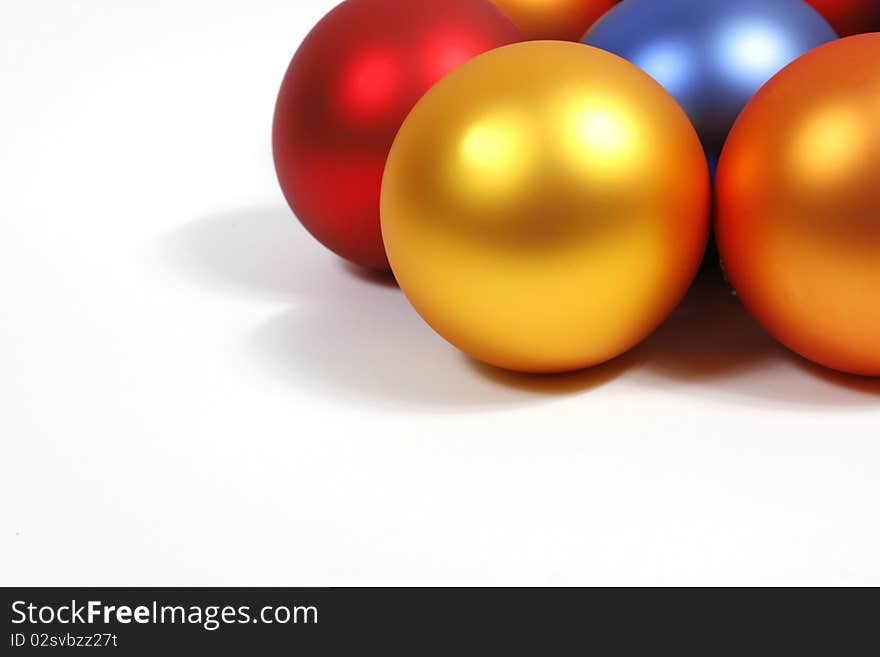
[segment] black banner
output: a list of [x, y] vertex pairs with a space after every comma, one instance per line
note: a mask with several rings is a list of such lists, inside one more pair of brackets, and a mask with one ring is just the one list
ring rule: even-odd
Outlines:
[[346, 654], [357, 652], [418, 655], [441, 648], [456, 655], [482, 650], [492, 654], [505, 645], [539, 655], [582, 653], [601, 646], [625, 653], [643, 653], [646, 644], [661, 648], [695, 649], [705, 655], [736, 647], [751, 652], [771, 649], [788, 651], [799, 643], [814, 649], [824, 646], [835, 655], [848, 643], [876, 651], [879, 608], [874, 591], [644, 590], [586, 589], [3, 589], [5, 628], [2, 654], [88, 650], [124, 655], [199, 654], [215, 650], [237, 654]]

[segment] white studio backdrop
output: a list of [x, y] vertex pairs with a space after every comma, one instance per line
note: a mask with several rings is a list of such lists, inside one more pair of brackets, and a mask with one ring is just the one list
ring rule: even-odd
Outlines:
[[319, 585], [880, 584], [880, 383], [839, 376], [812, 367], [779, 348], [717, 284], [704, 283], [658, 334], [634, 352], [598, 370], [556, 378], [522, 377], [475, 365], [423, 325], [395, 286], [347, 266], [311, 240], [286, 208], [273, 175], [269, 137], [274, 98], [290, 57], [311, 26], [334, 4], [333, 0], [240, 1], [4, 0], [0, 8], [0, 489], [0, 583], [8, 585]]

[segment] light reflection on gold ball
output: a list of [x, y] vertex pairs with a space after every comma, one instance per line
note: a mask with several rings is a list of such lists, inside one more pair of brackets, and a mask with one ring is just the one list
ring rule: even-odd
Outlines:
[[880, 376], [880, 34], [866, 34], [833, 42], [804, 55], [768, 83], [746, 107], [726, 144], [718, 171], [718, 240], [728, 276], [744, 303], [769, 331], [791, 349], [820, 364], [849, 373]]
[[621, 354], [648, 336], [677, 305], [697, 271], [707, 241], [710, 186], [708, 168], [699, 140], [683, 111], [654, 80], [621, 58], [584, 45], [549, 41], [522, 43], [496, 50], [469, 62], [435, 86], [415, 108], [397, 136], [384, 175], [381, 206], [383, 236], [394, 274], [415, 308], [436, 331], [471, 356], [499, 367], [528, 372], [563, 372], [595, 365]]

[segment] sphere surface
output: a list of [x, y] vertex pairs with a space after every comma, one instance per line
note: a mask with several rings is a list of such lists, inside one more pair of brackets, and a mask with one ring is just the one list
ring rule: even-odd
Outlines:
[[716, 160], [732, 125], [743, 107], [759, 88], [777, 72], [800, 55], [838, 36], [820, 15], [801, 0], [624, 0], [596, 24], [584, 38], [584, 42], [617, 54], [634, 63], [660, 82], [679, 102], [693, 122], [711, 160]]
[[880, 376], [880, 65], [880, 33], [838, 40], [806, 55], [781, 72], [748, 105], [733, 130], [722, 157], [717, 178], [717, 237], [728, 277], [751, 312], [779, 340], [798, 353], [824, 366], [856, 374]]
[[880, 31], [880, 0], [806, 0], [823, 15], [841, 36], [848, 36], [861, 33]]
[[318, 240], [344, 258], [369, 268], [388, 269], [379, 226], [379, 203], [381, 180], [387, 155], [399, 127], [419, 98], [441, 77], [475, 55], [523, 39], [518, 29], [487, 0], [347, 0], [332, 11], [313, 29], [295, 55], [284, 79], [277, 102], [273, 131], [273, 148], [277, 173], [284, 194], [297, 217]]
[[584, 368], [611, 359], [645, 339], [679, 303], [698, 267], [707, 241], [710, 185], [707, 165], [696, 134], [682, 110], [658, 84], [640, 70], [614, 55], [575, 43], [536, 41], [505, 47], [475, 58], [442, 81], [417, 105], [402, 128], [389, 157], [382, 194], [382, 229], [393, 271], [413, 306], [438, 333], [473, 357], [496, 366], [526, 372], [560, 372]]
[[518, 26], [529, 39], [550, 39], [576, 41], [580, 39], [592, 24], [616, 4], [618, 0], [490, 0], [496, 5]]

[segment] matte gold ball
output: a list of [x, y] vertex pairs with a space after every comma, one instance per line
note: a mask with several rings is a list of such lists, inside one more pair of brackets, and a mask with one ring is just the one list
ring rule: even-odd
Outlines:
[[405, 122], [393, 146], [385, 172], [381, 201], [382, 233], [392, 269], [412, 305], [437, 332], [472, 357], [493, 365], [522, 372], [549, 373], [582, 369], [612, 359], [645, 339], [673, 310], [689, 287], [704, 253], [709, 228], [710, 176], [700, 141], [683, 111], [662, 87], [635, 66], [607, 52], [578, 44], [542, 40], [505, 47], [475, 58], [441, 81], [421, 100]]

